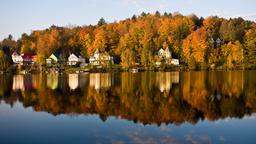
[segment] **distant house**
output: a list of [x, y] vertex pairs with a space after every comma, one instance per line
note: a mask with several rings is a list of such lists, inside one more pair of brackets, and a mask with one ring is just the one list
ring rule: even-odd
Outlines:
[[175, 65], [179, 65], [179, 59], [172, 59], [171, 62], [171, 64]]
[[99, 50], [97, 49], [94, 54], [95, 55], [92, 55], [89, 59], [89, 63], [92, 65], [100, 65], [104, 63], [106, 64], [110, 63], [112, 64], [114, 63], [113, 58], [114, 57], [110, 56], [107, 52], [99, 52]]
[[164, 50], [162, 47], [158, 52], [158, 56], [162, 58], [168, 59], [171, 58], [171, 53], [168, 47]]
[[12, 58], [13, 62], [16, 64], [28, 65], [33, 64], [36, 62], [36, 55], [34, 54], [23, 54], [19, 55], [16, 51], [14, 53], [13, 51]]
[[75, 65], [79, 62], [79, 58], [74, 54], [73, 53], [68, 57], [68, 61], [67, 64], [70, 65]]
[[84, 59], [82, 56], [79, 56], [79, 62], [82, 63], [86, 63], [85, 57]]
[[164, 57], [165, 56], [165, 52], [163, 48], [161, 48], [158, 52], [158, 56], [160, 57]]
[[46, 64], [49, 66], [53, 64], [56, 64], [58, 61], [58, 59], [56, 55], [52, 54], [46, 59]]
[[34, 54], [21, 54], [21, 56], [23, 60], [22, 64], [24, 65], [28, 65], [33, 64], [36, 62], [36, 55]]
[[165, 63], [166, 64], [179, 65], [179, 60], [177, 59], [172, 59], [172, 56], [170, 51], [168, 47], [164, 50], [162, 47], [158, 52], [158, 57], [161, 59], [155, 63], [157, 66], [160, 66], [164, 61]]
[[21, 64], [23, 61], [23, 57], [22, 59], [21, 55], [18, 54], [17, 51], [14, 51], [12, 54], [12, 59], [15, 64]]
[[82, 67], [80, 68], [84, 67], [88, 65], [86, 62], [86, 59], [81, 56], [79, 56], [80, 67]]

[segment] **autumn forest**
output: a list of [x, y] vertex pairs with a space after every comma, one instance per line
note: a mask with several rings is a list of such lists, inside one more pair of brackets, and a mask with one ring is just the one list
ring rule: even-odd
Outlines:
[[133, 67], [137, 62], [143, 67], [152, 67], [159, 58], [156, 54], [160, 48], [169, 48], [172, 54], [172, 57], [180, 60], [180, 64], [186, 68], [191, 69], [256, 69], [256, 23], [239, 18], [234, 18], [228, 19], [212, 16], [205, 18], [199, 17], [193, 14], [192, 15], [184, 16], [178, 13], [168, 13], [160, 14], [158, 11], [153, 14], [143, 12], [141, 15], [135, 15], [130, 18], [116, 22], [108, 23], [102, 18], [99, 20], [97, 25], [75, 26], [60, 27], [54, 25], [44, 30], [34, 30], [29, 34], [23, 33], [20, 39], [16, 40], [10, 35], [0, 42], [0, 60], [1, 70], [9, 67], [12, 63], [11, 56], [12, 52], [17, 51], [21, 53], [32, 53], [37, 54], [37, 64], [41, 65], [45, 65], [45, 59], [53, 53], [59, 53], [63, 60], [67, 59], [69, 54], [74, 53], [81, 55], [88, 59], [97, 48], [102, 52], [107, 52], [114, 57], [114, 62], [125, 68]]

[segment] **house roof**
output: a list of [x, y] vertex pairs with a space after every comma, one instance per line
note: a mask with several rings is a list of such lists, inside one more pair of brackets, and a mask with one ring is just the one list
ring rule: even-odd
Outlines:
[[165, 52], [170, 52], [169, 47], [166, 47], [165, 50]]
[[49, 59], [54, 59], [52, 60], [58, 61], [58, 59], [55, 54], [51, 54], [49, 57]]
[[163, 48], [160, 48], [159, 52], [164, 51]]
[[70, 58], [74, 57], [72, 58], [79, 58], [73, 53], [68, 57]]
[[21, 57], [24, 59], [32, 59], [37, 55], [33, 54], [21, 54]]
[[19, 53], [16, 51], [15, 51], [11, 54], [14, 56], [19, 56]]

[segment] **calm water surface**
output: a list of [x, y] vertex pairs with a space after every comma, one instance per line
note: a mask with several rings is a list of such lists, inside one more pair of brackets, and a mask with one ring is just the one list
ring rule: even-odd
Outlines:
[[30, 144], [39, 143], [58, 143], [62, 144], [67, 143], [166, 143], [246, 143], [256, 144], [256, 71], [217, 71], [213, 72], [159, 72], [125, 73], [64, 74], [12, 75], [0, 75], [0, 144], [23, 143]]

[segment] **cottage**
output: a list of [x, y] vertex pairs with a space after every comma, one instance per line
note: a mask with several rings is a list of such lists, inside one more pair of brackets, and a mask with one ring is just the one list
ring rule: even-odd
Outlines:
[[172, 59], [171, 62], [172, 65], [179, 65], [179, 59]]
[[89, 64], [86, 63], [86, 59], [81, 56], [79, 56], [80, 67], [83, 68]]
[[34, 64], [36, 61], [36, 55], [34, 54], [21, 54], [22, 59], [23, 59], [22, 63], [23, 65], [27, 65]]
[[110, 63], [112, 64], [114, 63], [113, 58], [114, 57], [110, 56], [107, 52], [104, 52], [100, 53], [98, 49], [97, 49], [94, 54], [95, 55], [92, 55], [89, 59], [90, 64], [95, 65], [100, 65], [104, 63], [106, 64]]
[[165, 58], [167, 59], [171, 58], [171, 53], [168, 47], [164, 50], [162, 47], [158, 52], [158, 56], [161, 58]]
[[160, 66], [164, 60], [165, 65], [166, 64], [179, 65], [179, 60], [177, 59], [172, 59], [171, 53], [168, 47], [164, 50], [162, 47], [158, 52], [158, 57], [161, 59], [155, 63], [156, 66]]
[[161, 48], [158, 52], [158, 56], [160, 57], [164, 57], [165, 53], [165, 51]]
[[14, 63], [15, 64], [19, 64], [23, 62], [23, 57], [22, 59], [21, 55], [18, 54], [16, 50], [15, 52], [12, 53], [12, 59]]
[[67, 64], [70, 65], [75, 65], [79, 62], [79, 58], [74, 54], [73, 53], [68, 57], [68, 61]]
[[56, 55], [52, 54], [49, 56], [50, 57], [46, 59], [46, 64], [49, 66], [53, 64], [56, 64], [58, 61], [58, 59]]

